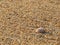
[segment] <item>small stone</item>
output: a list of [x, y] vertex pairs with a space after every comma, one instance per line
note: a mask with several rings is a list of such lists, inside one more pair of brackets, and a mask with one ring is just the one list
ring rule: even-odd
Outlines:
[[44, 28], [42, 27], [41, 27], [37, 29], [36, 32], [37, 33], [46, 33]]

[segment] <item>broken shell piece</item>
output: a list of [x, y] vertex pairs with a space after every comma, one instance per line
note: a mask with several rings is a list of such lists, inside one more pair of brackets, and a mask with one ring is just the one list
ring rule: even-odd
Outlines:
[[36, 32], [37, 33], [46, 33], [44, 28], [42, 27], [41, 27], [37, 29]]

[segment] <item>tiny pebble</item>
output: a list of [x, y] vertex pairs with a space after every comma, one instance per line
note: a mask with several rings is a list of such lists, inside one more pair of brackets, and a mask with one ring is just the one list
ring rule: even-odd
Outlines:
[[44, 28], [42, 27], [41, 27], [37, 29], [36, 32], [37, 33], [46, 33]]

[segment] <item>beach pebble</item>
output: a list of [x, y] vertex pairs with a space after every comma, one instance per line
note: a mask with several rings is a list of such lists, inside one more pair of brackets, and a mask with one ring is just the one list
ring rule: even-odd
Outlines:
[[37, 31], [34, 32], [39, 33], [46, 33], [44, 28], [42, 27], [41, 27], [35, 30]]

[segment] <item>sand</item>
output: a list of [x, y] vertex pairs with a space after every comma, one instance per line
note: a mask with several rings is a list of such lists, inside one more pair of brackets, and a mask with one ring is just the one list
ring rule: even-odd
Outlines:
[[[0, 0], [0, 45], [60, 45], [60, 0]], [[35, 32], [39, 27], [43, 27], [44, 28], [46, 32], [49, 32], [44, 34], [40, 33], [37, 33]]]

